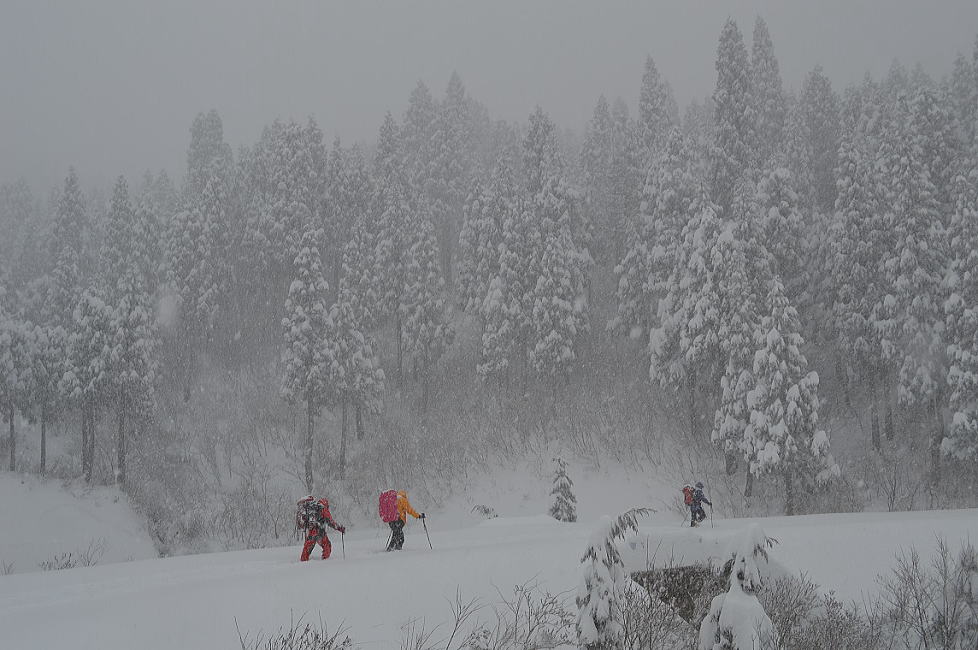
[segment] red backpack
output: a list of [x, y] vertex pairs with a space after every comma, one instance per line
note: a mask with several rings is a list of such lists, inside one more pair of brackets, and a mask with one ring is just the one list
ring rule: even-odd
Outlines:
[[380, 493], [378, 509], [379, 515], [383, 522], [389, 523], [398, 519], [397, 504], [397, 493], [394, 489]]
[[685, 505], [693, 505], [693, 497], [694, 493], [692, 488], [690, 486], [686, 486], [683, 488], [684, 500]]

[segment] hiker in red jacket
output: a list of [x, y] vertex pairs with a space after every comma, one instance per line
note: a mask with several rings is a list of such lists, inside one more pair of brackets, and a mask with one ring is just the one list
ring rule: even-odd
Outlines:
[[331, 552], [331, 544], [326, 530], [327, 526], [343, 534], [345, 533], [345, 527], [338, 525], [333, 519], [329, 510], [329, 502], [325, 497], [316, 501], [313, 496], [309, 495], [298, 502], [297, 523], [307, 531], [304, 545], [300, 557], [300, 561], [307, 561], [317, 542], [322, 548], [322, 559], [329, 559]]

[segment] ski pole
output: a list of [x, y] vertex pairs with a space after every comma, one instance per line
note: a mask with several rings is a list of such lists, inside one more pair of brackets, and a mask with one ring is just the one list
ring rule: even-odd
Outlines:
[[422, 523], [428, 540], [429, 546], [430, 549], [433, 550], [433, 547], [431, 543], [430, 537], [426, 524], [426, 518], [422, 518]]
[[344, 560], [346, 559], [345, 552], [345, 533], [341, 533], [341, 539], [342, 555]]

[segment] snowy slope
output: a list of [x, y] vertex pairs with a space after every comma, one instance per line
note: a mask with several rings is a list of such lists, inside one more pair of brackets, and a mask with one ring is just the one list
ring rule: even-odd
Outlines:
[[107, 487], [90, 488], [29, 476], [0, 472], [0, 563], [10, 566], [13, 573], [39, 571], [40, 562], [52, 560], [55, 556], [70, 553], [74, 557], [91, 552], [100, 564], [136, 559], [155, 558], [157, 554], [143, 521], [130, 507], [125, 496], [115, 489]]
[[[519, 584], [533, 580], [552, 592], [566, 592], [571, 599], [578, 580], [578, 561], [596, 521], [563, 525], [544, 516], [501, 518], [450, 530], [441, 528], [435, 515], [429, 523], [435, 551], [428, 550], [422, 529], [415, 520], [408, 523], [406, 551], [395, 555], [379, 552], [387, 540], [383, 529], [360, 530], [347, 535], [345, 561], [336, 537], [332, 559], [297, 563], [298, 547], [169, 558], [63, 571], [0, 577], [0, 648], [22, 649], [53, 647], [72, 637], [73, 647], [109, 650], [138, 647], [147, 650], [181, 647], [238, 648], [235, 621], [243, 632], [273, 631], [299, 614], [350, 627], [350, 635], [365, 648], [396, 648], [404, 624], [421, 618], [431, 627], [450, 618], [448, 601], [459, 591], [463, 597], [493, 602]], [[828, 515], [758, 520], [766, 533], [780, 540], [772, 555], [792, 570], [803, 570], [826, 589], [834, 589], [843, 599], [856, 599], [874, 587], [874, 577], [891, 566], [894, 552], [910, 544], [929, 552], [938, 533], [955, 543], [967, 536], [978, 540], [978, 511], [967, 511]], [[744, 526], [748, 520], [716, 521], [716, 529], [687, 530], [679, 537], [676, 516], [662, 513], [644, 523], [642, 533], [657, 540], [669, 538], [682, 546], [690, 544], [689, 532], [708, 540]]]

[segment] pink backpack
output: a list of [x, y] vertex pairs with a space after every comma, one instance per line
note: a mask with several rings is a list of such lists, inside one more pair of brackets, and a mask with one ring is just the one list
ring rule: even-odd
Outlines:
[[383, 522], [389, 523], [398, 519], [397, 504], [397, 493], [394, 489], [380, 493], [378, 510], [379, 515]]

